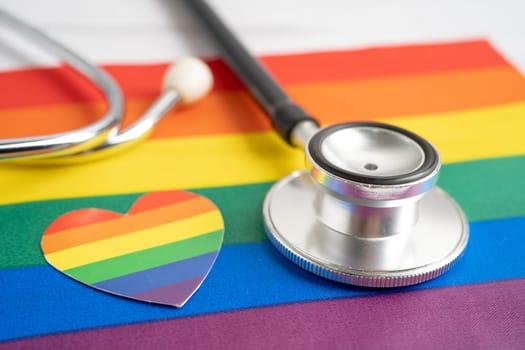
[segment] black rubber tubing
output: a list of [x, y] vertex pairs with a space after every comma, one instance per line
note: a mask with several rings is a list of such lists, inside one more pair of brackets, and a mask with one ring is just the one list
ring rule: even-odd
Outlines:
[[264, 110], [271, 120], [274, 128], [281, 136], [285, 140], [292, 145], [291, 132], [298, 123], [305, 121], [310, 121], [319, 126], [318, 122], [295, 103], [291, 99], [271, 75], [257, 59], [253, 57], [209, 5], [203, 0], [185, 0], [186, 4], [201, 22], [218, 45], [227, 64], [238, 76], [250, 92], [252, 96]]

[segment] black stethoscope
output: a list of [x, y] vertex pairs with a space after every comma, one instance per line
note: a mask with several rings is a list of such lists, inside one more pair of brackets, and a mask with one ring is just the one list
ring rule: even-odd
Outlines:
[[294, 172], [276, 183], [266, 196], [263, 207], [264, 222], [269, 239], [281, 253], [304, 269], [326, 278], [355, 285], [371, 287], [397, 287], [420, 283], [441, 275], [465, 250], [468, 239], [468, 223], [461, 209], [451, 197], [435, 185], [441, 164], [439, 154], [430, 143], [410, 131], [387, 124], [372, 122], [350, 122], [319, 128], [319, 123], [294, 103], [258, 61], [254, 59], [211, 8], [202, 0], [185, 1], [220, 47], [226, 61], [241, 79], [270, 118], [275, 129], [288, 144], [304, 148], [306, 169]]
[[[269, 116], [276, 131], [291, 145], [304, 148], [307, 169], [293, 173], [276, 183], [267, 194], [263, 207], [263, 216], [268, 237], [279, 251], [301, 267], [325, 278], [356, 285], [374, 287], [396, 287], [419, 283], [441, 275], [464, 252], [468, 239], [468, 224], [463, 212], [453, 199], [435, 185], [440, 167], [439, 154], [430, 143], [407, 130], [386, 124], [371, 122], [351, 122], [320, 128], [318, 122], [295, 104], [270, 75], [247, 51], [204, 0], [186, 0], [187, 4], [202, 21], [221, 48], [226, 60]], [[181, 102], [189, 103], [205, 95], [212, 85], [211, 73], [205, 64], [193, 58], [184, 60], [168, 70], [164, 83], [164, 92], [138, 121], [125, 129], [120, 128], [124, 105], [122, 93], [111, 77], [46, 35], [0, 10], [0, 19], [27, 38], [54, 53], [98, 86], [105, 95], [109, 106], [107, 114], [91, 125], [70, 132], [32, 137], [0, 140], [0, 160], [24, 159], [53, 162], [98, 156], [126, 147], [143, 138], [172, 106]]]

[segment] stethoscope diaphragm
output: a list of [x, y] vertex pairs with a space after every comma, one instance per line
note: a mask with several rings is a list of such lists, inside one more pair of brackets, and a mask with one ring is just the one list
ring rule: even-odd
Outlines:
[[434, 186], [440, 165], [438, 154], [430, 144], [416, 135], [403, 129], [380, 123], [346, 123], [317, 131], [306, 144], [307, 170], [294, 173], [276, 183], [266, 197], [263, 208], [265, 227], [271, 241], [280, 252], [303, 268], [328, 279], [365, 287], [397, 287], [420, 283], [440, 275], [463, 253], [468, 239], [468, 224], [459, 206], [442, 190]]

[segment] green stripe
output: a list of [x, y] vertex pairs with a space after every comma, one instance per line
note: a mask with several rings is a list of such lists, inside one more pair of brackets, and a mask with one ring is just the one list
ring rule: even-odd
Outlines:
[[477, 221], [521, 216], [525, 216], [525, 156], [516, 156], [518, 157], [499, 158], [462, 163], [449, 164], [443, 167], [438, 184], [448, 192], [462, 207], [470, 221]]
[[[30, 266], [47, 264], [40, 251], [40, 243], [41, 237], [46, 228], [59, 216], [67, 212], [83, 208], [100, 208], [125, 213], [129, 208], [143, 193], [132, 194], [43, 201], [0, 206], [0, 268], [11, 268], [23, 266]], [[224, 244], [230, 244], [246, 242], [261, 241], [265, 239], [265, 235], [262, 229], [261, 215], [262, 201], [266, 192], [272, 184], [264, 184], [249, 185], [196, 190], [192, 192], [200, 193], [213, 200], [216, 205], [220, 208], [225, 222], [225, 231]]]
[[[525, 156], [500, 158], [444, 165], [440, 177], [439, 184], [453, 196], [463, 208], [471, 221], [475, 221], [520, 216], [525, 216]], [[82, 208], [97, 207], [124, 213], [142, 193], [135, 194], [69, 199], [34, 202], [0, 206], [0, 268], [7, 268], [46, 264], [40, 252], [40, 238], [47, 226], [58, 216], [69, 211]], [[261, 215], [263, 198], [271, 183], [193, 190], [213, 200], [221, 210], [225, 223], [225, 231], [224, 244], [231, 244], [261, 241], [265, 239]]]
[[85, 265], [66, 270], [65, 273], [76, 279], [80, 280], [85, 283], [96, 283], [113, 278], [122, 276], [186, 259], [215, 251], [220, 247], [222, 230], [218, 230], [192, 238], [120, 256]]

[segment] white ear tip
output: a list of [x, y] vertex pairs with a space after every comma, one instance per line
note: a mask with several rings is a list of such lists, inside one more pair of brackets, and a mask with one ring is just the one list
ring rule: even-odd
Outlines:
[[180, 93], [183, 103], [191, 103], [205, 96], [211, 89], [213, 85], [213, 77], [211, 71], [205, 62], [195, 57], [187, 57], [178, 60], [178, 61], [170, 66], [164, 76], [164, 90], [173, 89]]

